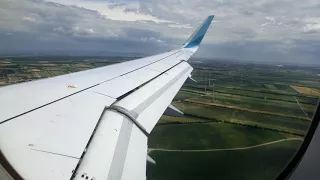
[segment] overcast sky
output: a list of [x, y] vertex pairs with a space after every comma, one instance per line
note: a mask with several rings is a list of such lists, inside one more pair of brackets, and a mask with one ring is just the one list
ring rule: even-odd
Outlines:
[[172, 49], [180, 46], [208, 15], [214, 14], [215, 18], [199, 50], [195, 56], [214, 58], [286, 63], [320, 64], [320, 0], [314, 0], [197, 0], [142, 0], [138, 1], [132, 0], [122, 1], [90, 0], [0, 0], [0, 54], [11, 53], [59, 53], [100, 55], [106, 52], [116, 52], [152, 54]]

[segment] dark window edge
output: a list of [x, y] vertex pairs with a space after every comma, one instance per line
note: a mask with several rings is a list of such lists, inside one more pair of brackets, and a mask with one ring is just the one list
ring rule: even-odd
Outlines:
[[318, 101], [318, 104], [312, 121], [308, 131], [301, 146], [293, 158], [290, 163], [288, 163], [284, 170], [280, 173], [276, 179], [279, 180], [285, 180], [289, 179], [299, 165], [307, 150], [313, 138], [319, 124], [320, 120], [320, 105], [319, 107], [320, 101]]

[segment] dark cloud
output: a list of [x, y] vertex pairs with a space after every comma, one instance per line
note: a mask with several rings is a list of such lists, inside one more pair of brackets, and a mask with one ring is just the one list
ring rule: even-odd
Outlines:
[[134, 38], [157, 38], [157, 39], [161, 37], [161, 33], [159, 32], [157, 32], [149, 30], [143, 29], [132, 28], [128, 28], [124, 30], [124, 32], [127, 37]]
[[299, 64], [306, 65], [319, 64], [320, 58], [319, 60], [320, 54], [319, 50], [320, 48], [320, 41], [305, 41], [297, 40], [293, 42], [296, 45], [284, 51], [278, 46], [278, 42], [273, 41], [267, 42], [254, 42], [234, 43], [230, 43], [211, 45], [205, 44], [201, 46], [201, 47], [195, 55], [195, 57], [203, 58], [222, 59], [236, 60], [246, 62], [259, 62], [272, 63]]
[[91, 38], [80, 36], [71, 36], [67, 38], [61, 39], [63, 38], [49, 39], [50, 40], [39, 39], [36, 34], [30, 33], [15, 33], [9, 36], [3, 33], [0, 33], [0, 39], [6, 42], [6, 45], [1, 44], [0, 48], [1, 50], [1, 54], [25, 54], [56, 54], [54, 53], [73, 55], [101, 55], [116, 54], [120, 55], [122, 53], [138, 53], [148, 55], [165, 51], [169, 49], [168, 47], [162, 44], [156, 43], [152, 40], [147, 40], [141, 41], [133, 39], [117, 38]]
[[246, 10], [240, 12], [242, 13], [242, 14], [247, 16], [251, 16], [255, 14], [256, 13]]
[[[315, 0], [307, 0], [303, 2], [290, 3], [284, 0], [257, 1], [251, 2], [247, 0], [241, 1], [231, 0], [227, 2], [213, 2], [209, 0], [195, 1], [174, 1], [164, 0], [160, 3], [154, 0], [148, 1], [142, 0], [138, 2], [126, 1], [110, 3], [106, 7], [113, 9], [122, 9], [124, 14], [119, 14], [119, 16], [131, 13], [138, 20], [126, 21], [127, 15], [118, 20], [112, 19], [108, 8], [105, 13], [102, 9], [89, 9], [80, 3], [89, 1], [77, 0], [70, 0], [69, 5], [67, 5], [39, 0], [1, 0], [0, 5], [0, 54], [10, 53], [51, 53], [103, 55], [113, 52], [124, 53], [138, 53], [151, 54], [168, 50], [180, 46], [195, 29], [207, 14], [216, 14], [215, 22], [209, 30], [199, 51], [195, 57], [204, 57], [238, 59], [244, 59], [253, 61], [292, 62], [320, 63], [319, 58], [319, 46], [320, 36], [319, 29], [320, 19]], [[146, 20], [139, 20], [139, 15], [147, 16]], [[106, 1], [94, 1], [102, 4]], [[51, 0], [58, 2], [62, 0]], [[78, 6], [70, 5], [74, 3]]]
[[255, 37], [257, 34], [256, 32], [249, 28], [234, 28], [232, 31], [234, 34], [239, 35], [244, 39], [242, 40], [247, 40]]

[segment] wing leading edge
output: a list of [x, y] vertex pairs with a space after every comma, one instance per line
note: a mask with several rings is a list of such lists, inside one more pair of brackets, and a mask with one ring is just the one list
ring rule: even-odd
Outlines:
[[[214, 16], [209, 16], [197, 30], [180, 49], [123, 63], [48, 79], [5, 87], [0, 89], [0, 109], [3, 110], [0, 115], [0, 163], [12, 177], [24, 179], [38, 180], [43, 179], [51, 180], [59, 179], [63, 180], [72, 179], [146, 179], [147, 137], [159, 119], [192, 71], [192, 67], [186, 62], [197, 49]], [[0, 173], [0, 179], [4, 173]]]

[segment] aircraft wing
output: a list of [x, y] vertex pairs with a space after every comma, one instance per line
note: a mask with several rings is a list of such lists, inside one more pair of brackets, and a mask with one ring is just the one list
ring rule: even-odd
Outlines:
[[196, 51], [214, 16], [209, 16], [181, 48], [164, 53], [131, 61], [56, 77], [13, 85], [0, 88], [0, 179], [54, 180], [87, 179], [93, 180], [108, 179], [146, 179], [147, 148], [147, 138], [153, 128], [187, 78], [191, 76], [192, 68], [187, 62], [191, 55]]

